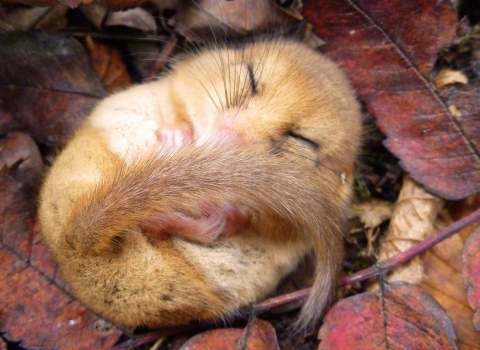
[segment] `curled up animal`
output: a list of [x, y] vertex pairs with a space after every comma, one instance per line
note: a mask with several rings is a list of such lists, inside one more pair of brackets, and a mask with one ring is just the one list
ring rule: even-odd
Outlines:
[[242, 46], [210, 48], [177, 62], [169, 73], [155, 81], [133, 87], [107, 98], [100, 103], [55, 161], [45, 179], [41, 193], [39, 215], [44, 239], [61, 269], [65, 280], [80, 301], [114, 323], [128, 327], [146, 326], [153, 327], [185, 324], [197, 320], [214, 320], [232, 315], [240, 308], [262, 299], [309, 253], [315, 254], [316, 270], [312, 292], [299, 316], [298, 325], [303, 328], [316, 322], [329, 303], [343, 257], [344, 216], [353, 180], [353, 166], [360, 140], [360, 108], [350, 84], [337, 66], [327, 58], [299, 43], [284, 39], [251, 42]]

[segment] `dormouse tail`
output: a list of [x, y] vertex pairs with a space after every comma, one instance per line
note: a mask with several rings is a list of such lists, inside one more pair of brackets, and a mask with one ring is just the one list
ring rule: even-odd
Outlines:
[[[315, 278], [308, 297], [300, 312], [299, 316], [293, 326], [294, 332], [301, 332], [318, 325], [319, 321], [335, 297], [336, 283], [340, 274], [344, 255], [343, 229], [345, 225], [344, 222], [331, 222], [329, 227], [317, 228], [315, 246]], [[328, 230], [329, 234], [325, 235]]]
[[[181, 213], [194, 216], [201, 212], [205, 204], [221, 205], [225, 203], [233, 203], [261, 218], [273, 213], [294, 228], [293, 233], [312, 243], [316, 256], [316, 277], [311, 294], [302, 311], [296, 327], [304, 328], [313, 323], [320, 317], [329, 301], [343, 257], [343, 210], [342, 197], [324, 174], [317, 168], [295, 160], [295, 155], [274, 151], [268, 143], [253, 143], [249, 145], [208, 145], [199, 147], [189, 146], [164, 154], [151, 153], [132, 163], [119, 165], [113, 176], [104, 179], [88, 194], [79, 199], [68, 223], [72, 227], [65, 228], [67, 243], [79, 254], [120, 254], [123, 245], [128, 236], [141, 234], [141, 224], [153, 216], [164, 213]], [[278, 232], [278, 239], [290, 239], [284, 233]]]

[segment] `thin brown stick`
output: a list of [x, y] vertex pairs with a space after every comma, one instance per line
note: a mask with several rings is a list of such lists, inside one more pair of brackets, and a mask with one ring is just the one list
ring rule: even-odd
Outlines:
[[[338, 286], [343, 286], [354, 283], [364, 281], [372, 277], [383, 275], [427, 250], [466, 227], [480, 219], [480, 208], [474, 212], [461, 219], [411, 248], [393, 257], [378, 263], [366, 269], [345, 277], [339, 281]], [[251, 310], [252, 314], [258, 314], [288, 303], [306, 298], [309, 294], [311, 289], [307, 288], [295, 292], [268, 299], [260, 303], [254, 305]], [[133, 339], [116, 346], [114, 350], [123, 350], [133, 345], [138, 346], [168, 335], [174, 334], [186, 329], [190, 330], [195, 327], [185, 326], [167, 330], [152, 332]]]
[[[345, 277], [339, 281], [338, 286], [343, 286], [367, 280], [373, 277], [385, 274], [422, 253], [466, 227], [480, 219], [480, 209], [479, 209], [459, 220], [409, 249], [395, 256], [378, 263], [370, 267]], [[306, 288], [295, 292], [268, 299], [260, 303], [256, 304], [252, 307], [252, 312], [258, 313], [266, 311], [278, 306], [286, 304], [290, 302], [305, 298], [310, 294], [310, 288]]]

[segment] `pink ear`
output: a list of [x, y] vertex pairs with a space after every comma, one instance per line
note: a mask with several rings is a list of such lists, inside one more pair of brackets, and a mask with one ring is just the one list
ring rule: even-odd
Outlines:
[[141, 229], [152, 239], [163, 239], [171, 235], [178, 235], [196, 242], [207, 243], [214, 241], [219, 235], [230, 235], [238, 232], [246, 228], [250, 222], [250, 216], [243, 210], [231, 204], [227, 204], [220, 208], [216, 208], [210, 205], [205, 205], [203, 208], [204, 215], [198, 218], [194, 218], [180, 212], [168, 213], [159, 213], [145, 220], [141, 224]]

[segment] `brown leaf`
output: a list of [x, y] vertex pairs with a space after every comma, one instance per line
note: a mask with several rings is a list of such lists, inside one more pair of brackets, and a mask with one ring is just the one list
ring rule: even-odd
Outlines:
[[[113, 8], [118, 9], [126, 9], [140, 6], [147, 2], [147, 0], [102, 0], [102, 2]], [[3, 3], [12, 4], [22, 4], [34, 7], [35, 6], [44, 7], [57, 5], [59, 2], [59, 0], [2, 0]], [[62, 4], [67, 5], [72, 8], [75, 8], [82, 4], [89, 5], [93, 0], [61, 0]]]
[[20, 30], [25, 31], [34, 29], [49, 30], [57, 30], [64, 29], [67, 22], [66, 13], [70, 7], [63, 5], [58, 5], [53, 7], [15, 8], [9, 12], [5, 19], [5, 23], [6, 23], [16, 30]]
[[426, 291], [444, 308], [452, 321], [457, 338], [457, 346], [461, 349], [469, 350], [480, 349], [480, 333], [476, 332], [472, 323], [473, 311], [470, 307], [467, 300], [467, 289], [463, 282], [461, 273], [462, 269], [461, 256], [464, 243], [459, 233], [438, 244], [433, 248], [422, 256], [422, 260], [425, 273], [425, 280], [419, 285]]
[[33, 199], [35, 194], [34, 190], [39, 184], [43, 168], [43, 165], [39, 150], [34, 142], [28, 135], [18, 132], [13, 132], [4, 138], [0, 139], [0, 199], [0, 212], [2, 216], [0, 219], [0, 242], [12, 249], [23, 259], [27, 259], [30, 254], [30, 246], [31, 238], [29, 234], [30, 227], [33, 217], [34, 207], [34, 203]]
[[[381, 225], [385, 222], [390, 219], [392, 212], [392, 205], [380, 199], [372, 199], [372, 200], [358, 204], [352, 204], [352, 208], [358, 218], [363, 225], [362, 230], [364, 232], [367, 239], [367, 255], [370, 256], [374, 255], [374, 250], [373, 245], [378, 236], [381, 231]], [[357, 230], [352, 230], [350, 238], [354, 238], [357, 233]]]
[[462, 273], [465, 284], [468, 286], [468, 301], [474, 312], [473, 322], [476, 330], [480, 332], [480, 257], [480, 228], [477, 228], [466, 241], [462, 258], [464, 264]]
[[179, 7], [175, 16], [174, 21], [179, 24], [176, 28], [177, 31], [191, 41], [203, 42], [206, 38], [215, 40], [216, 41], [225, 37], [233, 38], [245, 36], [247, 33], [267, 31], [277, 28], [284, 28], [294, 24], [298, 24], [299, 20], [291, 14], [287, 12], [270, 0], [248, 0], [232, 1], [203, 0], [192, 2], [182, 2]]
[[[29, 6], [36, 7], [34, 6], [42, 7], [58, 5], [59, 1], [57, 0], [2, 0], [3, 3], [12, 4], [23, 4]], [[72, 8], [78, 7], [80, 4], [85, 3], [91, 2], [93, 0], [61, 0], [62, 4], [67, 5]]]
[[132, 81], [122, 57], [121, 53], [116, 49], [110, 46], [95, 42], [89, 35], [84, 42], [88, 51], [94, 67], [98, 74], [107, 93], [118, 91], [132, 84]]
[[279, 348], [275, 331], [273, 327], [267, 322], [255, 318], [245, 329], [236, 328], [234, 329], [218, 329], [205, 332], [197, 335], [192, 338], [183, 345], [179, 350], [255, 350], [259, 349], [266, 350], [278, 350]]
[[[34, 217], [35, 191], [41, 176], [43, 166], [40, 154], [33, 140], [25, 134], [18, 132], [12, 132], [0, 141], [0, 214], [0, 333], [4, 333], [4, 337], [11, 341], [22, 341], [22, 346], [50, 349], [70, 348], [74, 343], [76, 348], [87, 349], [98, 348], [108, 349], [115, 343], [121, 333], [115, 327], [106, 332], [96, 331], [95, 326], [96, 317], [90, 313], [61, 289], [52, 282], [56, 277], [57, 272], [48, 253], [38, 238], [38, 233], [34, 232]], [[42, 271], [42, 266], [47, 266], [50, 270]]]
[[[458, 338], [457, 345], [462, 349], [469, 349], [480, 348], [480, 335], [474, 331], [471, 319], [473, 314], [467, 303], [465, 286], [463, 285], [460, 272], [462, 267], [460, 258], [463, 245], [463, 241], [460, 235], [455, 235], [440, 243], [428, 251], [396, 269], [386, 277], [390, 281], [401, 281], [418, 284], [440, 303], [446, 310], [453, 323]], [[388, 234], [381, 247], [379, 262], [405, 251], [436, 232], [450, 223], [449, 219], [443, 219], [443, 200], [425, 191], [422, 187], [406, 176], [398, 201], [394, 206]]]
[[[405, 176], [402, 189], [399, 196], [398, 200], [393, 207], [388, 234], [381, 246], [380, 252], [378, 260], [381, 261], [385, 260], [412, 247], [437, 231], [435, 224], [435, 219], [445, 203], [442, 199], [426, 192], [424, 188], [416, 183], [407, 176]], [[391, 281], [408, 281], [406, 282], [417, 284], [424, 280], [425, 276], [423, 268], [423, 264], [419, 256], [393, 271], [387, 278]]]
[[117, 11], [110, 13], [107, 17], [105, 21], [105, 26], [126, 26], [126, 27], [138, 29], [144, 32], [156, 32], [157, 28], [155, 21], [153, 17], [150, 13], [143, 9], [138, 7], [132, 9], [121, 11]]
[[34, 137], [36, 141], [50, 146], [64, 143], [98, 101], [105, 93], [97, 76], [82, 46], [75, 40], [67, 37], [37, 32], [28, 34], [12, 32], [0, 36], [0, 45], [3, 49], [0, 62], [0, 135], [15, 129], [26, 130]]
[[106, 4], [97, 2], [93, 2], [87, 5], [83, 6], [82, 5], [79, 9], [89, 20], [97, 29], [101, 29], [103, 25], [104, 20], [109, 11], [109, 8]]
[[125, 9], [142, 6], [143, 4], [147, 2], [147, 0], [101, 0], [109, 6], [116, 9]]
[[[435, 92], [428, 79], [436, 54], [441, 47], [452, 41], [455, 34], [456, 22], [455, 12], [449, 2], [432, 0], [390, 1], [377, 1], [340, 2], [318, 1], [305, 1], [305, 16], [314, 26], [319, 36], [327, 42], [324, 48], [328, 55], [338, 62], [350, 76], [362, 100], [367, 103], [369, 111], [376, 116], [378, 125], [388, 137], [385, 144], [390, 151], [401, 159], [402, 166], [414, 179], [423, 184], [430, 190], [448, 199], [462, 198], [480, 191], [480, 157], [478, 147], [479, 132], [470, 129], [465, 120], [459, 121], [450, 114], [446, 105]], [[469, 124], [478, 124], [478, 115], [472, 115]]]
[[456, 349], [455, 342], [455, 333], [450, 320], [440, 305], [427, 293], [418, 287], [407, 283], [386, 283], [382, 291], [373, 292], [360, 294], [343, 300], [333, 306], [324, 319], [324, 323], [319, 332], [319, 336], [322, 340], [318, 349], [393, 349], [397, 348], [414, 349]]

